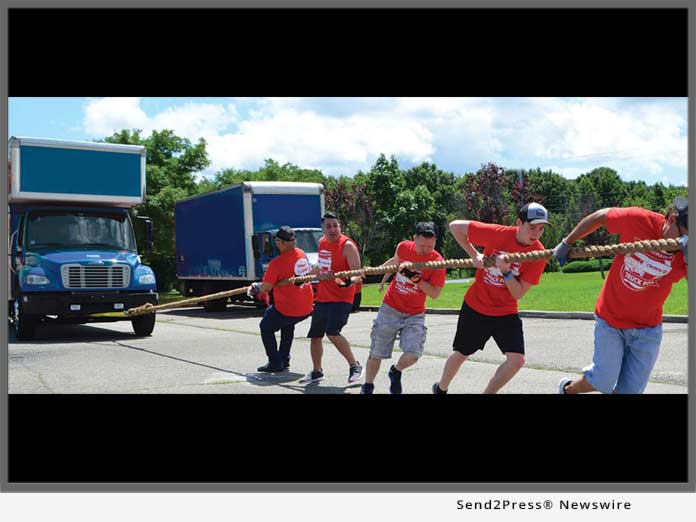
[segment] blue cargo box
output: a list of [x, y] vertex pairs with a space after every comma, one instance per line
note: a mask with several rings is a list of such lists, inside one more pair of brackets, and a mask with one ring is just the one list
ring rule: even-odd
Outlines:
[[231, 188], [193, 197], [175, 203], [175, 220], [177, 275], [181, 277], [228, 279], [246, 279], [248, 266], [244, 221], [243, 189], [240, 185]]
[[85, 203], [124, 207], [143, 204], [145, 195], [145, 169], [146, 159], [145, 148], [141, 146], [16, 137], [12, 137], [9, 144], [10, 166], [10, 179], [9, 202], [42, 202]]
[[252, 246], [252, 237], [254, 233], [276, 229], [285, 224], [297, 228], [320, 228], [324, 208], [323, 185], [315, 183], [277, 182], [245, 182], [238, 185], [187, 198], [176, 203], [175, 208], [177, 275], [179, 279], [242, 279], [255, 280], [262, 275], [257, 274]]

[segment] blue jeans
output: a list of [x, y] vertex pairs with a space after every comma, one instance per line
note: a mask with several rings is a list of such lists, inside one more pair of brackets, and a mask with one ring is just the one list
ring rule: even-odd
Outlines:
[[594, 388], [603, 393], [641, 394], [647, 385], [650, 374], [655, 364], [658, 355], [662, 334], [662, 324], [646, 328], [620, 329], [612, 327], [602, 319], [595, 315], [593, 363], [583, 371], [587, 380]]
[[[270, 365], [274, 367], [280, 367], [282, 363], [289, 363], [290, 355], [290, 350], [294, 336], [295, 325], [307, 318], [310, 314], [299, 317], [286, 316], [277, 311], [273, 305], [267, 308], [259, 326], [263, 343]], [[280, 348], [278, 348], [275, 333], [279, 329], [281, 333], [280, 344]]]

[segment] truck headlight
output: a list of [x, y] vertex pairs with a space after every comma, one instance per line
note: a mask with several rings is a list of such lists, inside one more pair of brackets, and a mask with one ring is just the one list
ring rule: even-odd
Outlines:
[[45, 285], [50, 284], [49, 278], [39, 275], [34, 274], [30, 274], [26, 276], [26, 283], [30, 285]]
[[138, 280], [139, 284], [155, 284], [156, 282], [155, 276], [152, 274], [147, 274], [139, 276]]

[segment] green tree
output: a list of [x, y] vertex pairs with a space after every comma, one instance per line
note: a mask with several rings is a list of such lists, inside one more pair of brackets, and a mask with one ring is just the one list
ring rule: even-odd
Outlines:
[[[272, 159], [266, 159], [263, 166], [257, 170], [238, 170], [230, 168], [219, 171], [215, 176], [212, 182], [215, 188], [219, 188], [227, 186], [234, 185], [247, 181], [287, 181], [325, 183], [327, 179], [322, 172], [316, 169], [304, 169], [290, 163], [286, 163], [282, 165]], [[209, 190], [210, 182], [200, 182], [200, 185]]]
[[[195, 174], [210, 165], [206, 150], [206, 142], [202, 138], [194, 145], [188, 139], [177, 136], [171, 130], [153, 131], [149, 137], [143, 138], [140, 130], [130, 130], [124, 129], [103, 140], [109, 143], [143, 145], [146, 149], [146, 172], [147, 178], [145, 203], [131, 210], [132, 217], [147, 216], [153, 220], [154, 246], [152, 253], [147, 260], [155, 272], [160, 290], [168, 290], [176, 280], [175, 242], [174, 229], [174, 205], [176, 201], [198, 193], [198, 189]], [[143, 244], [142, 227], [137, 226], [135, 218], [138, 243]]]

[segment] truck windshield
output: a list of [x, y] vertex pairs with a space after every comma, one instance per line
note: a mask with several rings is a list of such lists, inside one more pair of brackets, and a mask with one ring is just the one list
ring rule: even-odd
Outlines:
[[318, 252], [318, 243], [323, 234], [321, 230], [296, 230], [296, 247], [301, 249], [307, 253], [314, 253]]
[[39, 211], [35, 211], [29, 214], [27, 225], [25, 247], [29, 249], [69, 248], [76, 249], [97, 248], [136, 251], [132, 228], [126, 214], [102, 212]]

